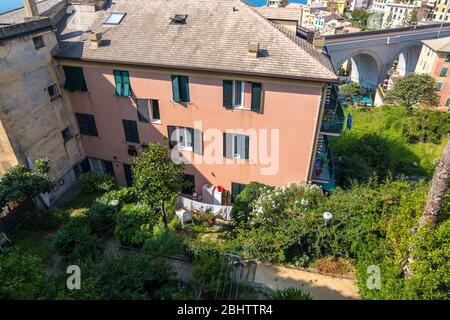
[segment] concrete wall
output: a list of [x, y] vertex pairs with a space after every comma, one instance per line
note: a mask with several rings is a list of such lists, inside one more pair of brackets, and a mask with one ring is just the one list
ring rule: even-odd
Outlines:
[[[83, 136], [81, 140], [86, 154], [91, 157], [112, 161], [117, 180], [122, 184], [126, 184], [122, 164], [130, 162], [121, 119], [138, 121], [135, 98], [158, 99], [161, 117], [161, 124], [153, 124], [138, 122], [138, 127], [141, 143], [162, 142], [167, 133], [167, 125], [193, 127], [195, 121], [202, 121], [202, 131], [209, 129], [218, 129], [219, 135], [217, 141], [221, 158], [223, 158], [222, 133], [230, 129], [279, 129], [279, 169], [274, 175], [263, 175], [260, 170], [268, 166], [259, 162], [256, 139], [250, 138], [250, 159], [240, 164], [206, 164], [186, 165], [186, 172], [195, 175], [196, 189], [199, 194], [203, 183], [209, 183], [231, 189], [231, 182], [245, 183], [256, 181], [272, 185], [282, 185], [292, 181], [307, 180], [320, 110], [322, 83], [291, 81], [264, 80], [247, 77], [190, 72], [142, 69], [138, 67], [112, 66], [100, 64], [84, 64], [83, 69], [86, 81], [88, 92], [68, 92], [74, 112], [94, 114], [99, 137]], [[263, 82], [263, 113], [257, 113], [249, 110], [251, 97], [249, 83], [245, 87], [245, 109], [231, 110], [223, 107], [223, 79], [233, 79]], [[172, 101], [171, 73], [188, 75], [189, 79], [191, 103], [185, 106]], [[114, 82], [113, 69], [129, 70], [133, 97], [118, 97], [114, 95]], [[62, 64], [82, 65], [80, 63], [61, 61]], [[208, 147], [209, 143], [204, 136], [204, 152]], [[193, 154], [185, 151], [187, 157]]]
[[[19, 163], [27, 164], [27, 160], [32, 161], [41, 156], [49, 158], [51, 167], [50, 175], [57, 180], [69, 174], [75, 164], [83, 158], [81, 146], [75, 137], [64, 143], [62, 135], [62, 131], [67, 127], [71, 127], [73, 132], [76, 132], [75, 122], [65, 99], [61, 96], [51, 101], [47, 88], [53, 84], [58, 84], [50, 51], [56, 44], [56, 39], [53, 31], [45, 31], [19, 36], [2, 42], [0, 49], [0, 120], [3, 128], [0, 132], [0, 144], [4, 153], [1, 157], [5, 163], [0, 168], [0, 175], [9, 166]], [[63, 184], [60, 180], [58, 190], [47, 198], [53, 199], [72, 183], [75, 179], [66, 179]], [[46, 46], [35, 50], [32, 38], [42, 34]], [[6, 146], [8, 140], [10, 147]]]

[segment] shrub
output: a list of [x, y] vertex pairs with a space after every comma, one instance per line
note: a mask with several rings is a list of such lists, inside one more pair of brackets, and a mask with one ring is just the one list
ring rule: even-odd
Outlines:
[[161, 257], [164, 255], [170, 255], [179, 253], [183, 252], [182, 243], [175, 231], [171, 229], [165, 227], [160, 223], [154, 227], [153, 232], [150, 238], [146, 239], [144, 244], [143, 251], [151, 257]]
[[277, 290], [274, 292], [269, 296], [269, 300], [312, 300], [312, 298], [309, 292], [304, 291], [303, 288], [289, 287], [288, 288], [282, 289]]
[[96, 199], [96, 202], [98, 202], [106, 206], [109, 206], [110, 201], [114, 200], [118, 200], [119, 202], [118, 207], [119, 205], [118, 210], [120, 210], [124, 205], [129, 204], [136, 203], [136, 194], [134, 188], [130, 187], [123, 187], [116, 190], [113, 190], [105, 193]]
[[55, 234], [52, 238], [50, 244], [52, 250], [62, 256], [64, 261], [69, 262], [78, 262], [87, 259], [95, 259], [101, 251], [101, 241], [92, 231], [92, 229], [89, 223], [89, 217], [83, 214], [74, 218], [67, 223], [59, 230]]
[[238, 224], [247, 222], [249, 214], [253, 211], [253, 205], [254, 201], [258, 199], [263, 189], [268, 188], [266, 189], [271, 189], [272, 187], [267, 186], [263, 184], [256, 182], [252, 182], [247, 185], [241, 193], [236, 197], [231, 214], [234, 221]]
[[115, 233], [121, 242], [123, 244], [141, 248], [146, 239], [152, 238], [154, 227], [158, 221], [156, 214], [154, 214], [148, 206], [142, 205], [130, 204], [122, 207], [119, 213]]
[[4, 253], [0, 254], [0, 300], [12, 299], [16, 300], [23, 299], [32, 299], [45, 298], [42, 291], [44, 290], [46, 284], [46, 280], [43, 273], [44, 265], [40, 258], [25, 251], [20, 251], [9, 247]]
[[60, 291], [58, 298], [63, 299], [101, 299], [105, 300], [130, 299], [139, 299], [148, 300], [156, 297], [157, 290], [167, 283], [170, 272], [170, 267], [161, 259], [151, 260], [147, 255], [131, 253], [129, 254], [110, 254], [104, 255], [99, 261], [87, 261], [80, 266], [83, 271], [83, 277], [82, 290], [72, 290], [70, 291], [65, 288]]
[[326, 258], [319, 259], [315, 261], [314, 265], [319, 272], [336, 275], [342, 275], [350, 273], [353, 271], [353, 267], [351, 263], [348, 259], [339, 258], [335, 257], [324, 257]]
[[450, 132], [450, 113], [435, 111], [428, 109], [413, 109], [404, 120], [403, 132], [409, 140], [411, 142], [430, 142], [438, 145], [443, 137]]
[[115, 178], [110, 175], [94, 172], [88, 172], [83, 174], [80, 178], [81, 186], [83, 192], [88, 193], [94, 193], [107, 192], [115, 188]]

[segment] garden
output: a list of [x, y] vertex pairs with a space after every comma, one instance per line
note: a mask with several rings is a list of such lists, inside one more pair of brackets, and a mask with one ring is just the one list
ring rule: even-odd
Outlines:
[[[313, 268], [325, 274], [355, 276], [362, 299], [450, 299], [450, 192], [445, 192], [435, 221], [417, 226], [422, 219], [431, 184], [428, 177], [433, 174], [445, 144], [448, 120], [441, 115], [393, 107], [382, 107], [369, 112], [349, 107], [355, 121], [355, 129], [332, 141], [335, 152], [342, 158], [342, 170], [348, 178], [329, 195], [316, 185], [294, 182], [282, 187], [274, 187], [252, 182], [236, 197], [231, 214], [233, 219], [232, 223], [215, 219], [212, 213], [194, 213], [194, 223], [183, 227], [175, 213], [177, 196], [182, 189], [183, 164], [175, 164], [169, 159], [167, 146], [151, 143], [133, 162], [133, 187], [117, 188], [111, 176], [90, 172], [81, 176], [81, 193], [55, 211], [35, 213], [12, 237], [12, 242], [0, 256], [0, 299], [296, 299], [307, 300], [314, 298], [300, 288], [289, 288], [270, 293], [237, 281], [233, 273], [223, 266], [229, 257], [239, 256], [244, 259], [304, 268]], [[32, 170], [22, 167], [14, 168], [0, 179], [0, 199], [3, 206], [34, 196], [51, 186], [46, 175], [49, 164], [43, 161]], [[69, 290], [66, 285], [66, 267], [77, 264], [82, 270], [82, 290]], [[182, 281], [176, 272], [170, 257], [181, 257]], [[378, 270], [378, 279], [373, 279], [373, 270]]]

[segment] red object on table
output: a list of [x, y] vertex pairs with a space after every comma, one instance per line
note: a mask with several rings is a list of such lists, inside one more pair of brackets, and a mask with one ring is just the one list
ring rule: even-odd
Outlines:
[[218, 185], [220, 186], [217, 186], [217, 191], [222, 192], [222, 188], [223, 190], [222, 186]]

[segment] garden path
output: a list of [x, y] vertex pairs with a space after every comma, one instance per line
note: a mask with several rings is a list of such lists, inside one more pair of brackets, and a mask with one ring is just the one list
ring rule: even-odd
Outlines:
[[274, 290], [290, 287], [302, 287], [303, 285], [304, 290], [308, 291], [315, 300], [341, 300], [352, 299], [350, 300], [360, 299], [357, 287], [353, 279], [347, 278], [329, 276], [314, 272], [309, 271], [305, 269], [297, 269], [278, 265], [263, 263], [258, 263], [255, 278], [255, 282], [260, 283]]

